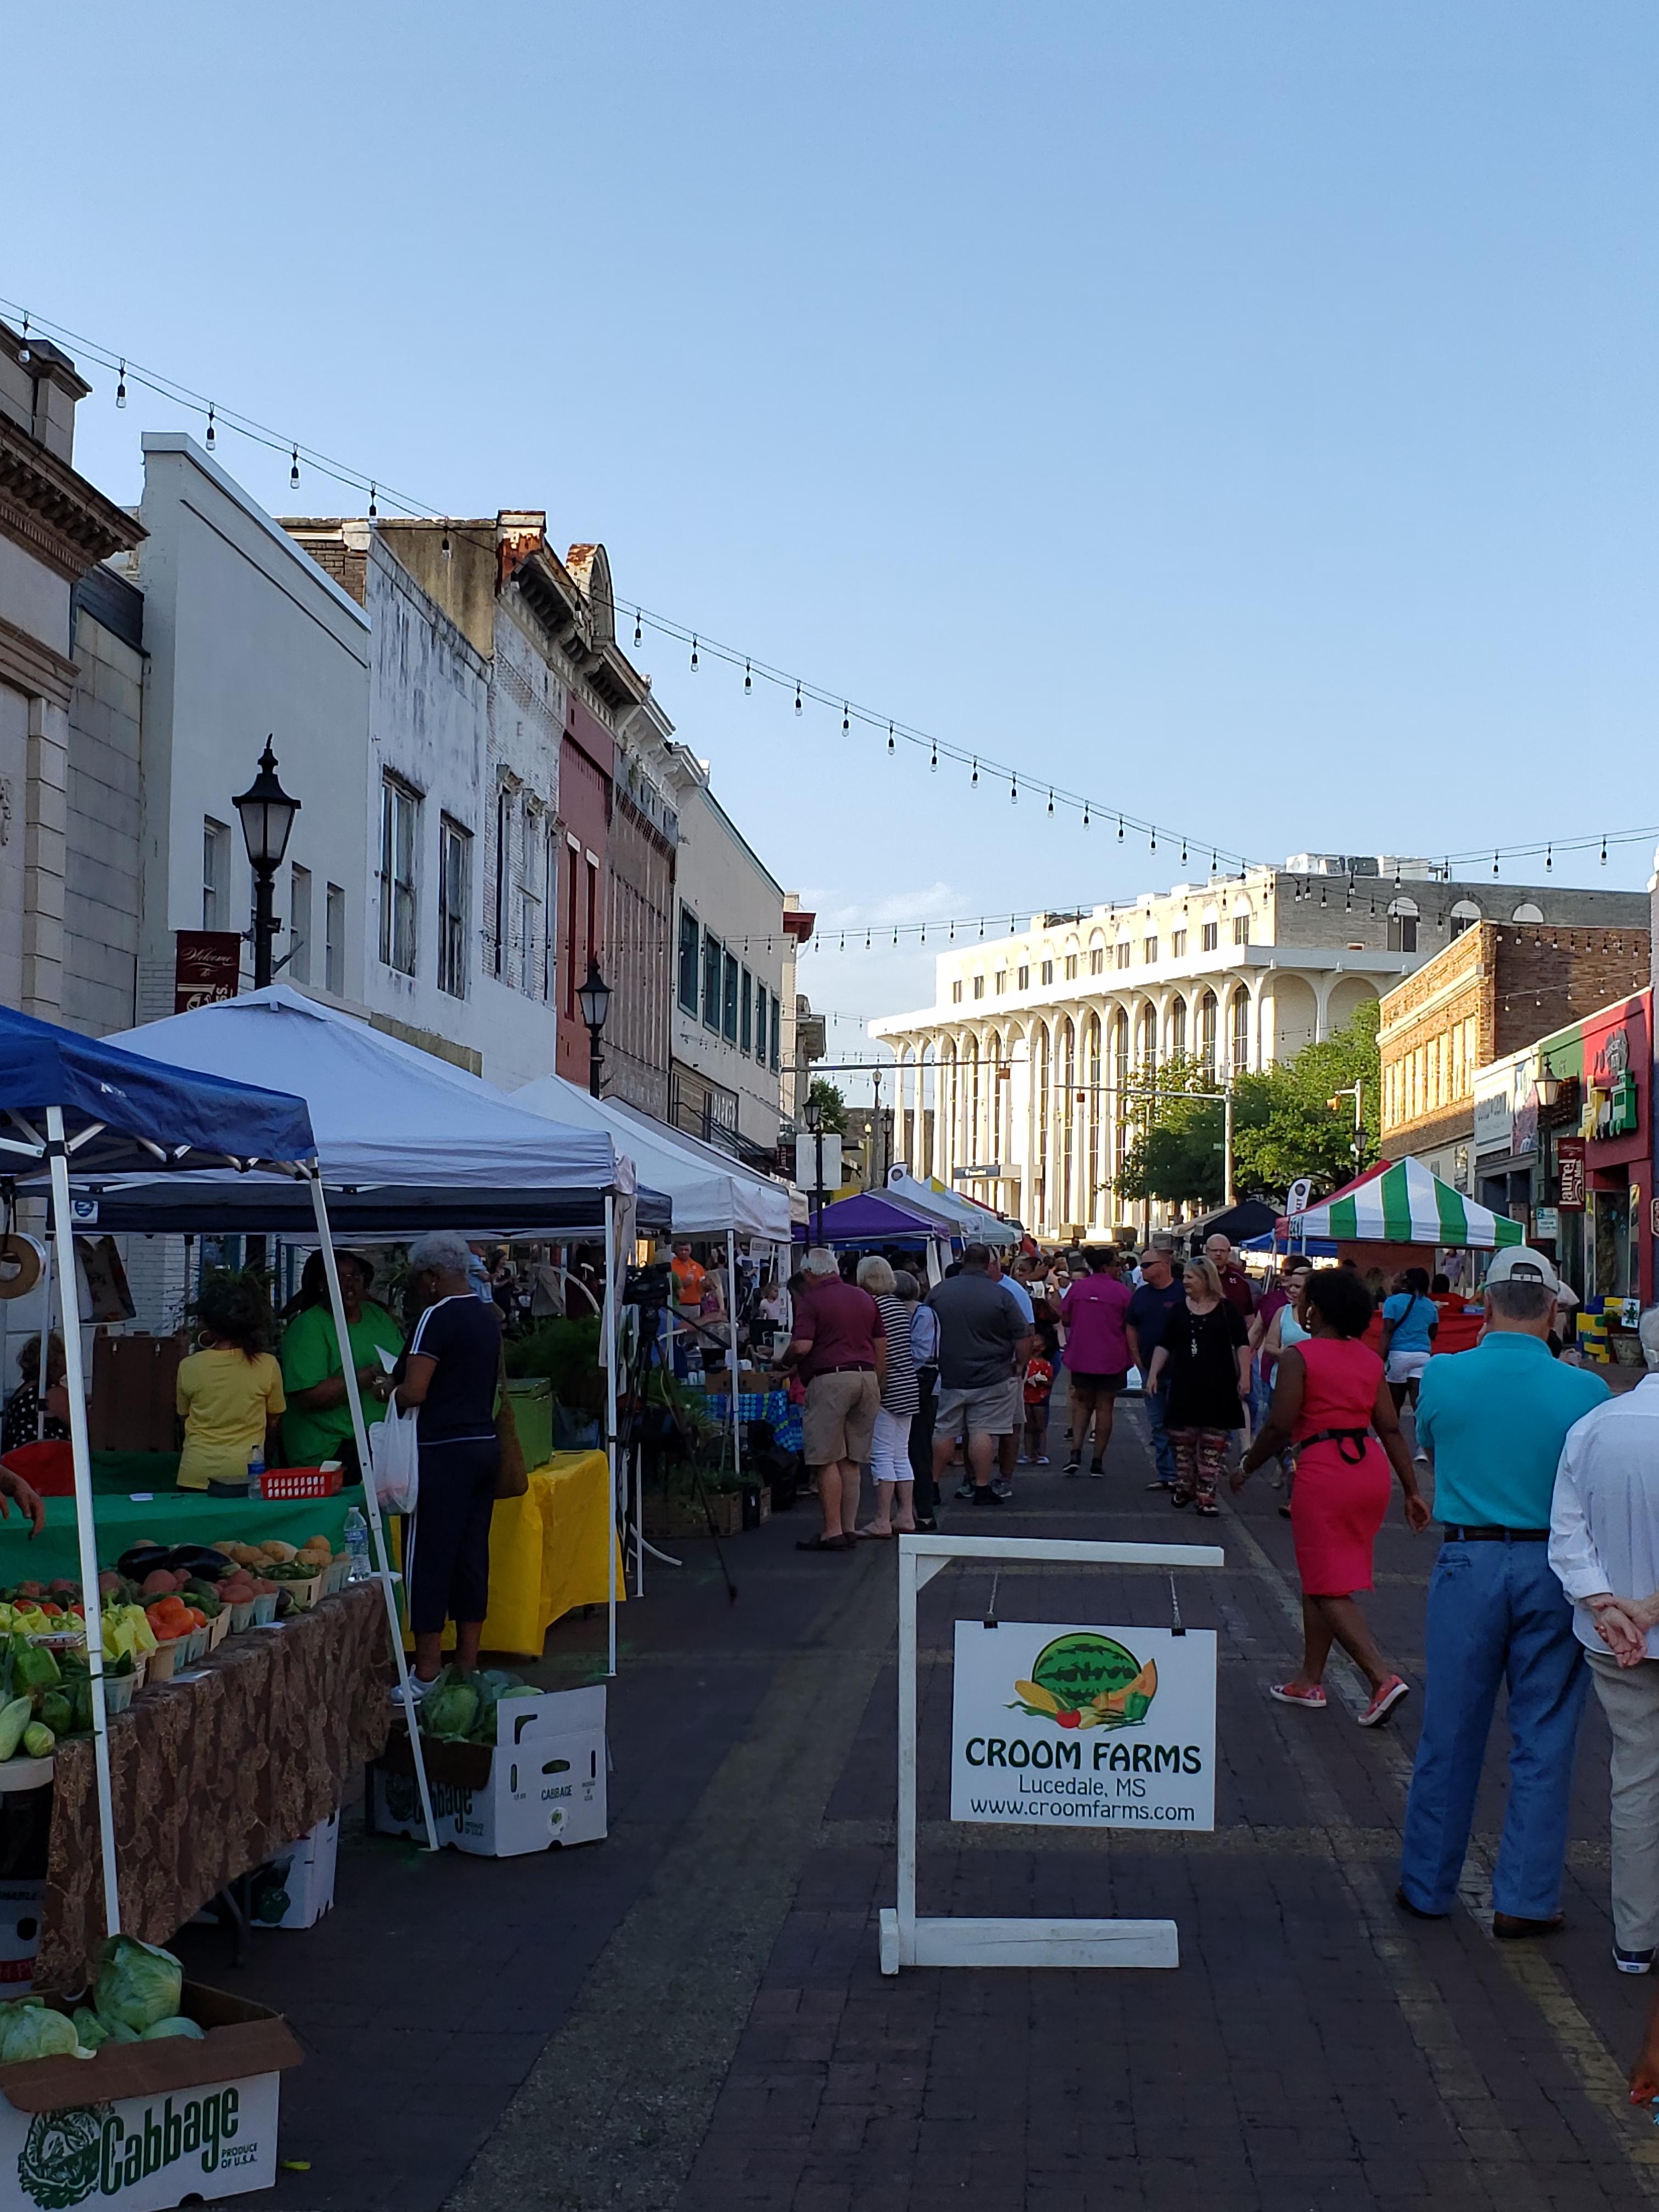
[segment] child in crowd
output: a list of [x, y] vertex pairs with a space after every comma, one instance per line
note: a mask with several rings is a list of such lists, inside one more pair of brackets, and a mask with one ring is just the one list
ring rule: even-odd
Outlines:
[[1047, 1442], [1049, 1404], [1059, 1350], [1057, 1333], [1051, 1322], [1038, 1326], [1036, 1350], [1027, 1362], [1024, 1379], [1024, 1459], [1027, 1464], [1048, 1467]]

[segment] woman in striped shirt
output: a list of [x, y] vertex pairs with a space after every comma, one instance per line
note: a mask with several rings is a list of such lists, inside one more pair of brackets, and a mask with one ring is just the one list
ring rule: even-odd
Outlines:
[[876, 1300], [887, 1334], [887, 1365], [872, 1445], [872, 1474], [876, 1485], [876, 1504], [872, 1519], [856, 1532], [866, 1539], [886, 1539], [897, 1533], [914, 1533], [913, 1475], [908, 1456], [909, 1430], [919, 1405], [918, 1384], [910, 1346], [911, 1321], [915, 1309], [897, 1297], [893, 1270], [887, 1261], [872, 1254], [861, 1260], [857, 1269], [857, 1285]]

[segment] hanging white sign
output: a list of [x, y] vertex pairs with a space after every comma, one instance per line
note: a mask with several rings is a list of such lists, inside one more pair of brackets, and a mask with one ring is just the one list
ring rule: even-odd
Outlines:
[[1214, 1827], [1217, 1637], [1209, 1631], [1089, 1626], [973, 1620], [956, 1622], [951, 1818], [965, 1822], [1211, 1830]]

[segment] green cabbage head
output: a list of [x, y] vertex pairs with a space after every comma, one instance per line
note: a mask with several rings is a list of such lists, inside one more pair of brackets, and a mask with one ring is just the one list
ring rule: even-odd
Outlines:
[[125, 1935], [109, 1937], [102, 1948], [95, 1989], [95, 2010], [108, 2027], [125, 2027], [140, 2035], [158, 2021], [179, 2014], [182, 1988], [182, 1966], [170, 1953]]

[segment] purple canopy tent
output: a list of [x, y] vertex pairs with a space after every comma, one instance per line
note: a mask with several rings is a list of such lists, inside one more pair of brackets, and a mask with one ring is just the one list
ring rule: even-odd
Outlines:
[[[887, 1192], [865, 1192], [834, 1202], [823, 1209], [821, 1218], [822, 1240], [825, 1244], [927, 1245], [935, 1240], [945, 1241], [944, 1228], [938, 1219], [923, 1214]], [[810, 1242], [810, 1224], [796, 1224], [796, 1241]]]

